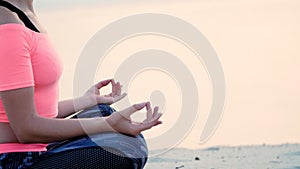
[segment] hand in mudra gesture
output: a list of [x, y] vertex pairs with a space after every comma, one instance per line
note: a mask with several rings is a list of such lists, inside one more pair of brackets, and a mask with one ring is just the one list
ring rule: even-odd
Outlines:
[[[87, 91], [84, 95], [84, 97], [90, 98], [94, 102], [97, 104], [112, 104], [122, 99], [127, 95], [126, 93], [122, 93], [122, 86], [118, 81], [117, 83], [113, 80], [115, 79], [109, 79], [101, 81], [94, 85], [90, 88]], [[106, 95], [101, 95], [100, 90], [102, 88], [106, 86], [111, 83], [112, 88], [112, 92], [110, 94]]]
[[[159, 121], [159, 120], [162, 115], [163, 114], [158, 112], [158, 107], [155, 107], [153, 111], [150, 104], [150, 102], [146, 102], [146, 103], [135, 104], [121, 111], [118, 111], [114, 113], [107, 117], [106, 116], [106, 120], [108, 124], [112, 129], [114, 131], [122, 133], [130, 134], [135, 136], [139, 134], [143, 131], [151, 128], [154, 126], [161, 124], [163, 122]], [[142, 108], [146, 108], [147, 112], [147, 116], [145, 120], [142, 122], [136, 122], [132, 121], [130, 116], [134, 113], [138, 111], [144, 109]]]
[[[133, 135], [137, 135], [143, 131], [151, 128], [162, 123], [163, 122], [159, 121], [162, 114], [158, 112], [158, 107], [156, 107], [152, 110], [150, 102], [144, 102], [146, 103], [135, 104], [123, 110], [118, 111], [107, 117], [105, 119], [108, 125], [112, 131]], [[116, 83], [112, 78], [107, 80], [101, 81], [90, 88], [84, 95], [85, 97], [92, 98], [92, 101], [96, 104], [112, 104], [124, 98], [128, 94], [122, 92], [122, 85], [118, 82]], [[131, 120], [131, 115], [136, 112], [144, 108], [146, 108], [147, 112], [147, 118], [142, 122], [135, 122]], [[111, 83], [112, 87], [112, 92], [107, 95], [101, 95], [100, 90], [101, 88], [106, 86]]]

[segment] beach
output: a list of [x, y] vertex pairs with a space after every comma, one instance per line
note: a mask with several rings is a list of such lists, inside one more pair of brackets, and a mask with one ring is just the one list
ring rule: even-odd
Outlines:
[[[130, 104], [138, 103], [149, 99], [152, 105], [159, 106], [164, 114], [161, 119], [164, 124], [153, 128], [145, 134], [146, 141], [153, 138], [153, 143], [159, 146], [154, 148], [169, 147], [162, 144], [173, 141], [172, 146], [182, 140], [181, 145], [170, 150], [162, 150], [150, 151], [150, 154], [157, 154], [150, 157], [145, 167], [147, 169], [291, 169], [300, 169], [300, 118], [299, 93], [300, 79], [296, 77], [299, 73], [300, 53], [299, 47], [300, 39], [300, 1], [268, 0], [237, 1], [233, 0], [219, 1], [185, 1], [181, 0], [169, 1], [102, 1], [98, 0], [88, 1], [77, 0], [59, 1], [44, 0], [36, 2], [38, 13], [62, 58], [65, 67], [60, 82], [60, 100], [68, 99], [84, 92], [76, 89], [78, 83], [73, 79], [84, 79], [88, 78], [95, 83], [103, 79], [114, 78], [121, 82]], [[145, 13], [162, 14], [177, 18], [185, 23], [189, 24], [204, 36], [213, 47], [222, 66], [225, 79], [226, 99], [222, 117], [213, 135], [205, 145], [198, 145], [200, 135], [203, 131], [208, 118], [214, 108], [212, 104], [214, 100], [221, 97], [214, 97], [214, 89], [218, 88], [220, 83], [212, 83], [211, 78], [216, 76], [210, 72], [204, 59], [210, 60], [208, 55], [196, 53], [194, 47], [203, 47], [201, 40], [192, 34], [189, 39], [199, 45], [192, 45], [186, 42], [182, 38], [173, 36], [172, 32], [181, 25], [170, 27], [173, 22], [166, 26], [157, 25], [157, 29], [143, 32], [133, 31], [137, 28], [148, 24], [155, 20], [140, 19], [148, 22], [144, 25], [140, 22], [122, 22], [125, 26], [114, 29], [105, 29], [121, 20]], [[182, 62], [184, 67], [174, 66], [176, 70], [188, 69], [197, 87], [198, 103], [190, 107], [197, 106], [197, 117], [192, 120], [186, 120], [194, 111], [188, 111], [182, 108], [183, 101], [190, 100], [190, 95], [184, 96], [183, 91], [190, 88], [190, 83], [185, 80], [187, 76], [173, 73], [173, 65], [178, 61]], [[175, 57], [166, 64], [158, 65], [161, 59], [146, 59], [130, 64], [126, 64], [138, 53], [148, 51], [152, 49], [164, 51]], [[173, 127], [182, 127], [176, 123], [182, 121], [182, 125], [191, 125], [189, 132], [182, 132], [182, 137], [163, 138]], [[95, 36], [100, 39], [95, 50], [87, 55], [82, 55], [90, 40], [94, 41]], [[126, 78], [130, 68], [138, 67], [146, 61], [154, 65], [147, 65], [130, 77]], [[123, 34], [128, 30], [132, 30], [132, 35], [117, 39], [115, 35]], [[105, 30], [113, 30], [118, 33], [96, 34]], [[127, 106], [115, 106], [116, 110], [122, 110]], [[82, 73], [78, 73], [79, 67], [86, 67]], [[83, 58], [88, 62], [79, 62], [78, 58]], [[117, 72], [123, 72], [124, 76], [116, 76]], [[188, 33], [188, 30], [182, 29], [182, 34]], [[114, 38], [116, 43], [108, 43]], [[178, 136], [177, 132], [169, 136]], [[165, 152], [160, 155], [156, 152]], [[105, 35], [108, 39], [103, 41]]]
[[[145, 167], [147, 169], [300, 169], [300, 144], [291, 144], [269, 145], [264, 145], [242, 146], [220, 146], [212, 147], [201, 149], [195, 149], [175, 148], [160, 154], [154, 155], [150, 157]], [[151, 151], [151, 154], [155, 154], [157, 152], [163, 152], [163, 150], [158, 150], [156, 151]]]

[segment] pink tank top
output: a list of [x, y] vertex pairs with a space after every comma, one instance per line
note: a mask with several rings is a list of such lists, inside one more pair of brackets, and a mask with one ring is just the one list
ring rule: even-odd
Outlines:
[[[0, 91], [4, 91], [27, 87], [34, 86], [34, 98], [36, 109], [39, 115], [51, 118], [56, 117], [58, 112], [58, 81], [62, 72], [62, 66], [59, 58], [50, 41], [47, 34], [35, 32], [19, 24], [5, 24], [0, 26]], [[45, 151], [46, 144], [29, 144], [14, 143], [10, 144], [0, 144], [0, 153], [9, 152], [38, 151]], [[4, 107], [0, 97], [0, 122], [9, 123]]]

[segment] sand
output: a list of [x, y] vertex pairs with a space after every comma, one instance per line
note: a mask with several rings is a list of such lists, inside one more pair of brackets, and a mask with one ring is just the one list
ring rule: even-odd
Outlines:
[[[268, 145], [246, 146], [221, 146], [213, 147], [202, 149], [190, 150], [192, 149], [175, 148], [164, 153], [159, 155], [155, 155], [149, 158], [148, 162], [145, 167], [147, 169], [300, 169], [300, 144], [283, 144], [279, 145]], [[151, 154], [158, 154], [155, 152], [162, 152], [162, 150], [158, 150], [156, 151], [151, 151]]]

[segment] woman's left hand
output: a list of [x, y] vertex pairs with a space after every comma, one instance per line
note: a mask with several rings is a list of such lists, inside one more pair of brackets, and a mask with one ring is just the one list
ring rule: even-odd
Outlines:
[[[113, 80], [115, 79], [109, 79], [101, 81], [94, 85], [90, 88], [88, 90], [84, 95], [83, 97], [87, 97], [92, 99], [92, 101], [96, 104], [112, 104], [124, 98], [127, 94], [128, 93], [122, 93], [122, 86], [118, 81], [117, 83]], [[112, 91], [110, 94], [106, 95], [101, 95], [100, 90], [101, 88], [106, 86], [111, 83], [112, 87]]]

